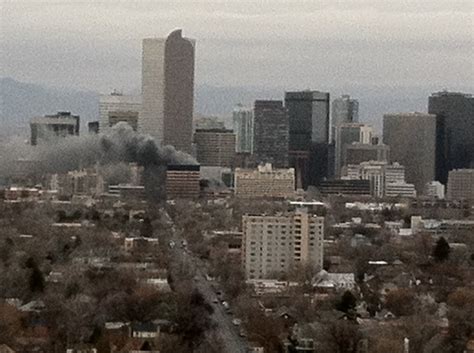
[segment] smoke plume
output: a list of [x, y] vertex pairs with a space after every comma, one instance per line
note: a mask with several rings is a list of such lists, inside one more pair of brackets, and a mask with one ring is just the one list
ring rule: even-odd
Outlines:
[[103, 135], [90, 135], [78, 137], [74, 136], [56, 140], [52, 143], [46, 143], [33, 146], [27, 145], [24, 141], [12, 140], [0, 145], [0, 177], [8, 178], [18, 173], [25, 172], [37, 174], [52, 173], [62, 173], [72, 170], [93, 166], [98, 163], [102, 166], [108, 167], [112, 177], [120, 172], [120, 164], [133, 162], [150, 169], [166, 166], [170, 164], [197, 164], [196, 160], [186, 153], [178, 151], [171, 146], [159, 146], [151, 136], [137, 133], [127, 123], [119, 123], [112, 128], [110, 133]]

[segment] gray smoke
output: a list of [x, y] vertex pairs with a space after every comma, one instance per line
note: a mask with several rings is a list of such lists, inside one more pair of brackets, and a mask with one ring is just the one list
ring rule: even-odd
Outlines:
[[178, 151], [171, 146], [158, 146], [153, 137], [135, 132], [127, 123], [119, 123], [112, 128], [110, 133], [103, 135], [90, 135], [78, 137], [70, 137], [63, 139], [57, 139], [54, 143], [31, 146], [20, 140], [11, 140], [0, 145], [0, 176], [5, 177], [13, 176], [19, 172], [23, 172], [22, 168], [31, 173], [62, 173], [72, 170], [93, 166], [98, 163], [102, 166], [109, 167], [110, 177], [119, 176], [121, 168], [119, 164], [134, 162], [146, 168], [154, 168], [171, 164], [197, 164], [196, 160], [186, 153]]

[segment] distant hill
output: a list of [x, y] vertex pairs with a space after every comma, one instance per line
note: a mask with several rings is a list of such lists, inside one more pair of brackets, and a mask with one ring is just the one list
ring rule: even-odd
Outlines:
[[[83, 128], [91, 121], [98, 119], [98, 93], [91, 91], [81, 91], [70, 88], [58, 89], [36, 84], [23, 83], [10, 78], [0, 78], [0, 135], [15, 133], [28, 134], [28, 120], [36, 115], [52, 114], [60, 110], [68, 111], [80, 115]], [[382, 117], [384, 113], [415, 111], [427, 111], [428, 96], [433, 92], [441, 89], [441, 87], [372, 87], [353, 85], [348, 87], [330, 89], [332, 100], [345, 92], [360, 100], [360, 120], [372, 124], [380, 131], [382, 127]], [[255, 99], [283, 99], [285, 88], [235, 87], [218, 87], [207, 85], [197, 85], [195, 96], [195, 107], [196, 115], [212, 115], [221, 117], [230, 128], [232, 109], [238, 102], [250, 107]], [[452, 88], [458, 91], [472, 92], [472, 89], [460, 88]]]
[[34, 84], [22, 83], [10, 78], [0, 78], [0, 104], [1, 130], [3, 134], [24, 133], [28, 131], [29, 120], [35, 116], [49, 114], [53, 114], [59, 111], [70, 111], [74, 114], [80, 115], [82, 125], [86, 126], [88, 121], [94, 120], [98, 115], [98, 94], [94, 92], [83, 91], [79, 91], [72, 89], [62, 89], [52, 88]]

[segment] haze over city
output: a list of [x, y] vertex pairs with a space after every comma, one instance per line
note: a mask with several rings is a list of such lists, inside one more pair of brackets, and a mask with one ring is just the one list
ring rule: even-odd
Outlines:
[[1, 5], [0, 148], [0, 353], [474, 353], [474, 155], [473, 38], [474, 3], [469, 1], [349, 0], [80, 1], [4, 0]]

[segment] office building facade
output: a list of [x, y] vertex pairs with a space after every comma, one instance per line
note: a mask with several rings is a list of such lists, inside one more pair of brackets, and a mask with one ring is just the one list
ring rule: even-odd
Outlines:
[[436, 199], [443, 200], [445, 197], [445, 186], [441, 183], [438, 181], [434, 181], [427, 183], [425, 186], [424, 196], [428, 197], [432, 199]]
[[264, 215], [244, 215], [242, 222], [243, 235], [242, 240], [242, 262], [244, 266], [247, 279], [274, 278], [283, 274], [298, 265], [306, 265], [318, 270], [322, 269], [323, 259], [324, 218], [310, 213], [303, 209], [285, 214], [272, 216]]
[[235, 195], [242, 198], [285, 198], [294, 196], [295, 192], [295, 172], [293, 168], [285, 169], [274, 169], [270, 163], [265, 165], [260, 165], [255, 169], [246, 169], [236, 168], [235, 170], [234, 185]]
[[167, 199], [194, 199], [199, 197], [200, 193], [200, 165], [168, 165], [166, 173], [166, 195]]
[[[368, 161], [370, 162], [363, 162], [357, 165], [349, 165], [343, 169], [345, 169], [343, 178], [349, 180], [369, 180], [370, 184], [370, 192], [373, 197], [381, 198], [393, 193], [400, 189], [414, 189], [413, 184], [408, 185], [405, 181], [405, 167], [397, 163], [389, 164], [385, 162]], [[391, 187], [390, 184], [396, 184], [396, 187]], [[388, 194], [386, 190], [390, 190]]]
[[107, 133], [116, 124], [123, 121], [130, 125], [137, 132], [139, 114], [141, 107], [141, 96], [124, 95], [118, 92], [113, 92], [108, 95], [100, 95], [99, 100], [99, 133]]
[[405, 166], [406, 170], [406, 181], [415, 185], [417, 191], [422, 193], [425, 185], [429, 182], [435, 180], [440, 180], [440, 175], [436, 172], [441, 169], [444, 162], [444, 139], [441, 131], [443, 128], [441, 119], [432, 114], [418, 113], [403, 113], [401, 114], [388, 114], [384, 116], [383, 127], [383, 140], [390, 148], [390, 154], [392, 162], [397, 162]]
[[78, 136], [80, 128], [80, 117], [76, 115], [73, 115], [69, 112], [59, 112], [54, 115], [46, 115], [42, 117], [35, 117], [30, 120], [31, 138], [31, 145], [35, 145], [45, 143], [52, 143], [58, 139], [70, 136]]
[[333, 100], [332, 105], [330, 139], [330, 141], [334, 141], [335, 137], [335, 133], [337, 128], [340, 124], [347, 123], [357, 123], [359, 120], [359, 102], [355, 99], [351, 99], [349, 95], [342, 95], [342, 96]]
[[329, 175], [329, 158], [330, 148], [329, 144], [330, 124], [330, 96], [328, 92], [310, 91], [306, 91], [285, 92], [285, 105], [288, 111], [289, 119], [289, 134], [290, 166], [296, 168], [297, 178], [300, 182], [305, 189], [308, 185], [317, 185], [319, 181], [325, 178]]
[[200, 129], [195, 131], [194, 136], [194, 142], [196, 150], [196, 157], [201, 166], [232, 167], [234, 162], [236, 138], [232, 130], [220, 129]]
[[447, 158], [445, 167], [440, 166], [439, 172], [442, 176], [439, 180], [445, 184], [447, 180], [448, 172], [453, 169], [474, 168], [474, 96], [467, 94], [446, 91], [434, 93], [429, 97], [428, 108], [428, 113], [437, 115], [441, 120], [444, 125], [445, 133], [445, 145]]
[[254, 110], [246, 108], [239, 104], [234, 108], [233, 113], [233, 129], [236, 136], [236, 153], [253, 153], [254, 124], [253, 111]]
[[342, 167], [346, 166], [350, 164], [359, 164], [363, 162], [374, 161], [382, 161], [389, 162], [390, 158], [390, 149], [388, 145], [382, 144], [373, 144], [353, 143], [347, 146], [346, 144], [343, 150]]
[[312, 144], [327, 144], [329, 141], [329, 125], [330, 121], [329, 108], [329, 93], [314, 91], [298, 91], [294, 92], [285, 92], [285, 105], [288, 111], [289, 119], [290, 142], [289, 144], [290, 150], [294, 151], [309, 150]]
[[190, 153], [192, 148], [193, 109], [194, 93], [194, 74], [195, 44], [194, 40], [183, 38], [181, 30], [175, 30], [166, 38], [151, 38], [143, 40], [142, 67], [142, 106], [139, 119], [139, 131], [152, 135], [160, 144], [173, 146], [179, 150]]
[[338, 125], [336, 129], [335, 146], [335, 173], [336, 177], [340, 177], [341, 173], [341, 169], [343, 165], [343, 160], [345, 160], [345, 148], [352, 143], [369, 144], [372, 142], [373, 128], [369, 125], [354, 123], [343, 123]]
[[321, 182], [318, 188], [322, 195], [326, 196], [331, 195], [358, 196], [371, 196], [371, 186], [369, 180], [362, 180], [358, 179], [356, 180], [342, 179], [340, 180], [325, 180]]
[[256, 100], [254, 107], [254, 153], [257, 163], [270, 163], [277, 168], [286, 168], [288, 165], [289, 137], [289, 126], [287, 110], [284, 107], [282, 101], [267, 100]]
[[474, 169], [456, 169], [449, 172], [448, 182], [447, 187], [447, 198], [451, 200], [465, 200], [474, 201]]

